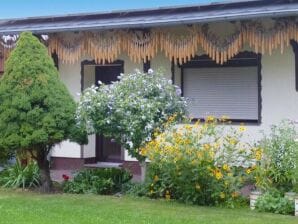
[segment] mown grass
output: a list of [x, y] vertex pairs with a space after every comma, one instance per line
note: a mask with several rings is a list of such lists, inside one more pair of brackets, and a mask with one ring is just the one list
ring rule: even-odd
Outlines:
[[171, 202], [138, 198], [86, 195], [72, 195], [62, 194], [44, 195], [28, 192], [17, 192], [0, 189], [0, 223], [5, 224], [101, 224], [135, 223], [142, 224], [176, 224], [180, 223], [195, 224], [266, 224], [297, 224], [298, 218], [287, 216], [259, 213], [251, 211], [247, 208], [239, 209], [230, 209], [207, 207], [192, 206]]

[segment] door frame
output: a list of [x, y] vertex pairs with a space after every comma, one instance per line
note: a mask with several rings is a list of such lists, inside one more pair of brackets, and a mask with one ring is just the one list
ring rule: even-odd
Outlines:
[[[101, 64], [97, 64], [95, 60], [83, 60], [81, 63], [80, 80], [81, 90], [81, 94], [84, 90], [84, 77], [85, 79], [84, 70], [84, 66], [88, 65], [91, 66], [99, 67], [108, 66], [121, 66], [121, 73], [124, 73], [124, 61], [122, 60], [115, 60], [114, 62], [110, 63]], [[98, 143], [98, 141], [103, 137], [96, 134], [95, 141], [95, 149], [94, 147], [95, 154], [94, 161], [98, 163], [98, 159], [97, 150], [96, 148]], [[121, 161], [118, 162], [124, 161], [125, 157], [125, 151], [123, 147], [121, 147], [121, 157], [120, 155]], [[81, 145], [81, 149], [80, 153], [81, 159], [87, 159], [85, 158], [84, 157], [84, 145]], [[96, 74], [94, 77], [94, 85], [96, 81]]]

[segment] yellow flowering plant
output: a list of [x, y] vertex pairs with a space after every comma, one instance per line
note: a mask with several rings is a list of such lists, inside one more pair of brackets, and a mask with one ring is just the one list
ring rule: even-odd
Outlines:
[[240, 140], [244, 131], [244, 127], [240, 130], [226, 125], [226, 120], [219, 125], [219, 120], [213, 117], [209, 116], [204, 123], [196, 122], [195, 124], [189, 123], [183, 125], [169, 126], [167, 130], [159, 135], [141, 149], [142, 156], [145, 156], [151, 161], [148, 173], [149, 183], [149, 196], [171, 198], [190, 203], [202, 205], [216, 205], [226, 203], [233, 204], [240, 195], [240, 190], [251, 177], [254, 170], [255, 158], [255, 153], [254, 148]]

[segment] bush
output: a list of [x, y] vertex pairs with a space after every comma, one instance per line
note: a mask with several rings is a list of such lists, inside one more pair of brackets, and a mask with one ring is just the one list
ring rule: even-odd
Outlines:
[[63, 189], [64, 193], [87, 194], [85, 193], [102, 194], [111, 194], [116, 193], [121, 191], [123, 184], [128, 182], [133, 176], [127, 171], [114, 168], [107, 168], [105, 169], [89, 169], [83, 170], [77, 173], [72, 181], [65, 181]]
[[28, 165], [24, 166], [19, 162], [15, 162], [17, 163], [5, 169], [0, 173], [0, 185], [4, 187], [11, 188], [23, 188], [23, 189], [27, 188], [36, 187], [40, 185], [40, 180], [39, 169], [36, 162], [30, 162]]
[[140, 161], [144, 161], [145, 157], [139, 154], [140, 147], [153, 138], [154, 131], [158, 128], [163, 130], [163, 124], [167, 119], [175, 114], [177, 120], [186, 113], [186, 103], [178, 86], [174, 86], [170, 80], [166, 79], [164, 74], [160, 72], [155, 73], [151, 71], [149, 74], [137, 72], [135, 74], [119, 75], [119, 80], [109, 85], [102, 84], [98, 87], [94, 86], [85, 90], [80, 100], [77, 112], [79, 123], [85, 124], [88, 128], [90, 134], [94, 132], [113, 138], [126, 149], [131, 156], [135, 157]]
[[264, 155], [259, 162], [255, 173], [256, 183], [258, 187], [266, 191], [267, 190], [276, 189], [282, 193], [293, 190], [294, 186], [298, 179], [297, 165], [298, 143], [294, 141], [298, 135], [297, 129], [296, 131], [294, 124], [286, 121], [282, 121], [278, 126], [272, 126], [270, 135], [268, 136], [265, 135], [260, 143], [260, 147], [264, 149]]
[[289, 200], [289, 199], [283, 197], [283, 195], [278, 192], [268, 192], [258, 198], [255, 205], [256, 210], [260, 212], [269, 212], [279, 214], [285, 214], [283, 215], [289, 214], [293, 214], [294, 212], [294, 202]]
[[246, 183], [250, 181], [251, 174], [255, 168], [255, 156], [259, 154], [260, 150], [240, 141], [242, 134], [245, 130], [245, 126], [240, 126], [239, 130], [224, 125], [222, 126], [217, 125], [217, 120], [212, 117], [208, 117], [203, 125], [198, 122], [194, 125], [186, 125], [178, 127], [171, 127], [165, 132], [161, 134], [154, 140], [148, 143], [141, 151], [142, 154], [147, 156], [151, 161], [148, 173], [149, 189], [148, 195], [155, 198], [159, 197], [172, 198], [189, 203], [203, 205], [214, 205], [225, 204], [232, 207], [237, 203], [235, 203], [240, 197], [240, 188]]
[[148, 192], [146, 183], [141, 183], [127, 182], [129, 183], [125, 183], [122, 187], [122, 193], [123, 193], [130, 196], [138, 197], [142, 197], [146, 196]]

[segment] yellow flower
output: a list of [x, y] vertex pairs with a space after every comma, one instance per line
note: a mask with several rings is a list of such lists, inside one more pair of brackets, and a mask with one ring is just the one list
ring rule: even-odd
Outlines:
[[210, 144], [204, 144], [203, 146], [205, 150], [209, 150], [211, 148]]
[[154, 177], [154, 182], [156, 182], [160, 179], [159, 178], [156, 174]]
[[246, 131], [247, 130], [245, 126], [241, 125], [239, 128], [239, 131], [242, 132]]
[[220, 193], [220, 198], [223, 199], [225, 198], [225, 193], [223, 192]]
[[168, 200], [172, 199], [171, 198], [170, 192], [167, 190], [165, 195], [165, 199]]
[[226, 174], [230, 177], [232, 177], [234, 175], [231, 173]]
[[200, 191], [201, 187], [199, 184], [195, 184], [197, 185], [195, 187], [197, 191]]
[[251, 173], [251, 169], [249, 167], [247, 170], [246, 168], [246, 173], [249, 174]]
[[239, 196], [239, 193], [238, 192], [234, 192], [231, 194], [232, 198], [235, 198]]
[[214, 122], [216, 120], [214, 116], [207, 116], [205, 121], [208, 122]]
[[262, 151], [261, 150], [257, 150], [255, 153], [255, 156], [256, 160], [261, 160], [262, 158]]
[[229, 143], [232, 145], [234, 145], [238, 142], [233, 138], [229, 138]]
[[197, 158], [201, 159], [202, 157], [202, 152], [197, 152]]
[[215, 177], [218, 181], [219, 180], [223, 178], [223, 174], [218, 170], [216, 170], [215, 173]]
[[213, 144], [214, 148], [218, 149], [220, 146], [220, 144], [219, 143], [215, 143]]
[[230, 167], [226, 164], [223, 165], [223, 170], [228, 171], [230, 170]]
[[215, 155], [213, 151], [209, 151], [209, 154], [212, 159], [214, 156]]
[[193, 128], [193, 126], [191, 125], [186, 125], [184, 126], [187, 131], [191, 131]]

